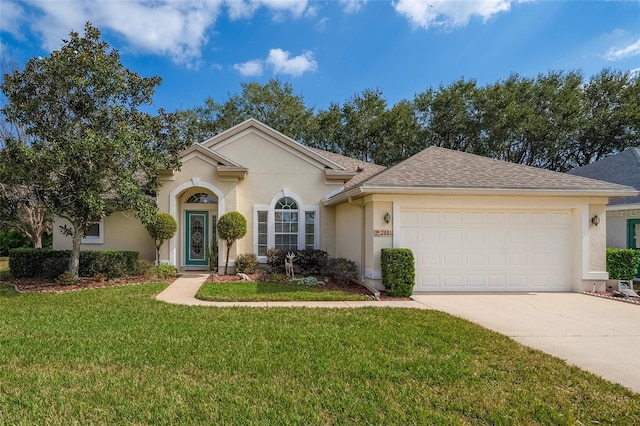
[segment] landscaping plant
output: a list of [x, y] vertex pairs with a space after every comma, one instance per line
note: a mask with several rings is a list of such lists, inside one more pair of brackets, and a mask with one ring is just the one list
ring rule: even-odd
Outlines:
[[156, 265], [159, 265], [159, 254], [162, 244], [167, 240], [171, 239], [175, 234], [177, 230], [177, 224], [174, 218], [169, 213], [163, 212], [157, 212], [154, 218], [146, 224], [146, 228], [149, 234], [155, 243], [156, 251]]
[[224, 275], [228, 274], [227, 273], [229, 258], [231, 247], [237, 240], [245, 236], [247, 229], [247, 222], [243, 215], [238, 212], [234, 211], [226, 213], [219, 218], [217, 226], [218, 235], [226, 244], [226, 255]]

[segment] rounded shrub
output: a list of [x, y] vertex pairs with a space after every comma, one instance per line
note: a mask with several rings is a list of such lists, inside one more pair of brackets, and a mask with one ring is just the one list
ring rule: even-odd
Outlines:
[[237, 256], [235, 262], [235, 267], [236, 273], [254, 274], [257, 271], [259, 264], [256, 254], [252, 253], [246, 253]]
[[401, 248], [389, 248], [381, 250], [381, 257], [382, 279], [387, 295], [394, 297], [407, 297], [412, 294], [415, 283], [415, 269], [413, 252], [409, 249]]

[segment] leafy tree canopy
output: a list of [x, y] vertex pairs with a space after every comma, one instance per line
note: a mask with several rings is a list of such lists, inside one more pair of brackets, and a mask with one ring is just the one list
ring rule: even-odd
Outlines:
[[175, 125], [178, 116], [160, 110], [156, 116], [142, 111], [141, 107], [151, 104], [155, 88], [162, 80], [158, 77], [145, 78], [123, 67], [118, 52], [101, 40], [99, 30], [87, 22], [83, 36], [73, 31], [61, 48], [44, 57], [29, 59], [24, 70], [5, 75], [1, 88], [8, 101], [2, 111], [9, 121], [19, 123], [32, 138], [32, 155], [23, 158], [22, 168], [30, 171], [30, 184], [37, 188], [38, 198], [44, 202], [53, 214], [68, 220], [70, 225], [65, 231], [74, 237], [70, 273], [77, 275], [81, 239], [92, 223], [117, 210], [132, 210], [144, 223], [154, 216], [156, 207], [152, 198], [160, 184], [157, 173], [158, 168], [178, 168], [179, 153], [185, 146]]
[[580, 71], [554, 71], [531, 78], [513, 74], [504, 80], [482, 86], [471, 80], [463, 79], [418, 93], [410, 100], [401, 100], [391, 107], [381, 91], [367, 89], [354, 95], [341, 104], [334, 102], [326, 109], [314, 113], [312, 109], [305, 108], [302, 96], [295, 94], [290, 85], [273, 79], [263, 86], [256, 83], [243, 84], [241, 93], [230, 96], [228, 100], [220, 104], [208, 99], [205, 106], [181, 112], [188, 128], [202, 140], [252, 117], [307, 145], [386, 166], [392, 165], [432, 145], [469, 152], [494, 158], [559, 171], [566, 171], [640, 144], [640, 77], [636, 74], [606, 69], [586, 81]]

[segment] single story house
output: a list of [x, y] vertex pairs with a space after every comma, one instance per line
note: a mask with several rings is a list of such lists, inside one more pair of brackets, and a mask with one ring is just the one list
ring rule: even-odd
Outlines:
[[[607, 219], [606, 223], [607, 237], [606, 241], [607, 247], [618, 248], [640, 248], [640, 195], [619, 198], [612, 198], [606, 207], [606, 213]], [[621, 152], [590, 164], [571, 170], [569, 174], [630, 186], [640, 191], [640, 147], [630, 147]]]
[[[605, 268], [606, 208], [610, 198], [638, 195], [631, 187], [504, 162], [433, 146], [394, 166], [387, 168], [304, 146], [252, 118], [182, 152], [182, 170], [165, 171], [157, 202], [159, 209], [170, 213], [179, 224], [178, 233], [161, 249], [161, 259], [183, 270], [207, 268], [206, 248], [215, 237], [215, 222], [225, 212], [238, 211], [248, 219], [248, 233], [232, 247], [232, 260], [237, 254], [254, 252], [265, 262], [268, 247], [325, 249], [331, 256], [352, 258], [360, 267], [364, 286], [382, 290], [380, 256], [382, 248], [403, 247], [413, 250], [416, 264], [415, 292], [442, 291], [580, 291], [608, 278]], [[85, 239], [83, 249], [127, 249], [140, 251], [141, 256], [154, 259], [153, 243], [141, 223], [124, 211], [104, 218]], [[71, 248], [70, 238], [55, 234], [54, 248]]]

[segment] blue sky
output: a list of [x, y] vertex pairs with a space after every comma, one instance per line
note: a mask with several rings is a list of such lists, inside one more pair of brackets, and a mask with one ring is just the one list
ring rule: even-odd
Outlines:
[[140, 1], [127, 0], [77, 1], [42, 0], [30, 1], [0, 0], [0, 51], [4, 60], [9, 59], [21, 66], [31, 57], [48, 55], [52, 50], [59, 48], [71, 29], [81, 32], [87, 19], [100, 28], [104, 39], [121, 53], [124, 65], [144, 76], [160, 75], [164, 80], [154, 96], [156, 106], [171, 110], [202, 105], [208, 96], [220, 102], [241, 90], [240, 83], [255, 81], [263, 84], [273, 77], [289, 82], [310, 108], [326, 109], [331, 101], [341, 103], [366, 89], [380, 89], [390, 105], [433, 87], [449, 84], [463, 77], [485, 84], [508, 78], [513, 73], [531, 77], [554, 70], [582, 70], [587, 78], [608, 67], [623, 71], [640, 70], [640, 0], [618, 1], [523, 1], [497, 0], [475, 1], [358, 0], [310, 1], [269, 0]]

